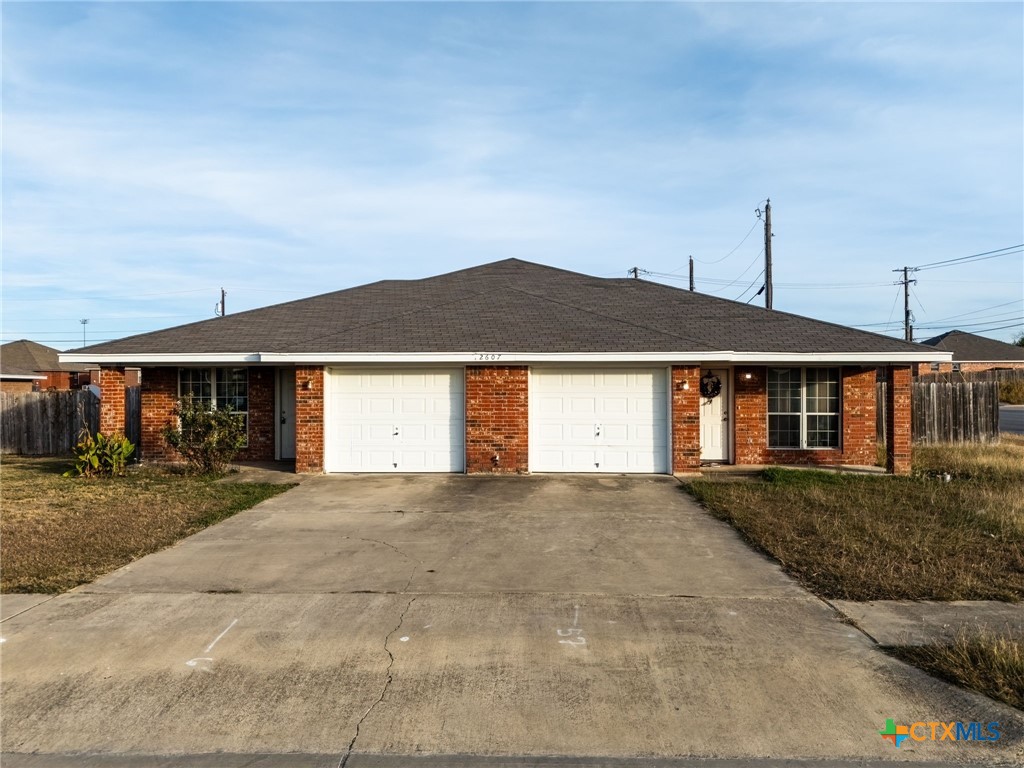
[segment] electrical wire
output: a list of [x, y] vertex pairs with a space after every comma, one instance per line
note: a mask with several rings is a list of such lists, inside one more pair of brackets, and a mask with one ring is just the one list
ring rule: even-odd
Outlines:
[[1024, 244], [1018, 244], [1016, 245], [990, 251], [919, 265], [909, 268], [918, 271], [924, 271], [974, 261], [984, 260], [1006, 256], [1024, 252]]

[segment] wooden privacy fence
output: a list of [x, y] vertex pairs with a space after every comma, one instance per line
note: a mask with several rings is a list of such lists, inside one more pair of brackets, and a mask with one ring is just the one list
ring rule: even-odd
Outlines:
[[[949, 442], [990, 442], [999, 440], [999, 382], [995, 380], [983, 381], [916, 381], [912, 383], [912, 439], [916, 442], [928, 443]], [[886, 413], [885, 404], [888, 382], [878, 382], [876, 386], [877, 412], [877, 440], [884, 445], [886, 430]]]
[[[93, 434], [99, 429], [100, 399], [87, 389], [70, 391], [53, 391], [19, 394], [0, 393], [0, 453], [28, 455], [61, 455], [71, 453], [84, 426]], [[141, 429], [140, 387], [129, 387], [125, 393], [126, 417], [126, 436], [137, 445]]]

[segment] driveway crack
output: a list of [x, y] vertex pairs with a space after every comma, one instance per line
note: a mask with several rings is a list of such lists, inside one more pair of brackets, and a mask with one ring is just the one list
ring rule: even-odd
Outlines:
[[356, 724], [355, 732], [346, 752], [340, 760], [338, 768], [345, 768], [353, 752], [363, 724], [368, 718], [376, 707], [383, 701], [393, 680], [392, 669], [395, 659], [394, 655], [390, 649], [389, 644], [391, 637], [402, 627], [406, 614], [417, 598], [413, 597], [409, 601], [401, 613], [397, 624], [384, 638], [384, 650], [388, 654], [389, 660], [385, 673], [386, 677], [380, 696], [370, 706]]
[[363, 537], [358, 537], [344, 536], [343, 539], [350, 540], [354, 540], [375, 543], [385, 546], [393, 550], [404, 558], [414, 563], [411, 573], [405, 585], [401, 591], [404, 593], [408, 592], [418, 567], [422, 565], [422, 561], [414, 558], [389, 542], [381, 540]]

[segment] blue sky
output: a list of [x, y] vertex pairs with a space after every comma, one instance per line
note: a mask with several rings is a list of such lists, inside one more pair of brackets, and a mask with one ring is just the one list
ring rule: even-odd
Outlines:
[[[683, 278], [650, 277], [684, 287], [689, 254], [697, 259], [697, 289], [746, 302], [761, 285], [763, 235], [754, 211], [772, 197], [775, 308], [900, 335], [903, 299], [892, 270], [1024, 244], [1024, 21], [1021, 3], [212, 3], [3, 3], [3, 341], [26, 337], [64, 349], [81, 346], [83, 325], [90, 343], [211, 317], [222, 286], [230, 313], [383, 279], [423, 277], [512, 256], [602, 276], [624, 276], [631, 266]], [[919, 340], [956, 326], [1008, 341], [1024, 329], [1024, 261], [1019, 252], [920, 272], [912, 300]]]

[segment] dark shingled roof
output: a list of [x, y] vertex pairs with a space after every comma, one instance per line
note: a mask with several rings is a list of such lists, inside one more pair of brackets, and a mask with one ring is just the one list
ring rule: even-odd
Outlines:
[[4, 375], [31, 375], [36, 373], [58, 371], [70, 371], [74, 372], [87, 370], [85, 365], [60, 363], [58, 359], [59, 350], [25, 339], [7, 343], [0, 346], [0, 372]]
[[598, 278], [515, 259], [510, 259], [420, 280], [389, 280], [87, 347], [75, 354], [117, 355], [215, 353], [390, 353], [499, 351], [530, 353], [595, 353], [731, 351], [781, 353], [901, 353], [925, 351], [919, 345], [787, 313], [765, 309], [643, 280]]
[[953, 330], [920, 343], [944, 351], [953, 352], [953, 362], [967, 361], [982, 362], [1024, 362], [1024, 348], [958, 330]]

